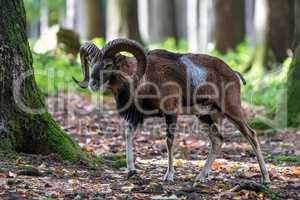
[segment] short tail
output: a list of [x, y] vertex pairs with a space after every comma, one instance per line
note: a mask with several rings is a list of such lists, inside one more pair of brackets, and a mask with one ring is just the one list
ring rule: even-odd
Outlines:
[[246, 81], [241, 73], [237, 71], [234, 71], [240, 80], [242, 81], [243, 85], [246, 85], [247, 84]]

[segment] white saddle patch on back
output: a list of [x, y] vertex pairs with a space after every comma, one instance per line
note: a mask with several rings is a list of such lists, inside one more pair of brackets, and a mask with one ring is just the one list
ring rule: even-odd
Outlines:
[[180, 59], [180, 62], [185, 66], [186, 66], [187, 77], [190, 82], [191, 82], [192, 86], [196, 87], [197, 86], [206, 82], [207, 78], [207, 71], [204, 66], [195, 64], [186, 56], [182, 56]]

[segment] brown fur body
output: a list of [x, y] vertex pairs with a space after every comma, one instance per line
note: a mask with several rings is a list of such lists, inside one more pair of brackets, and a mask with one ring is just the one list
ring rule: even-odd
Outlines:
[[[189, 107], [195, 104], [199, 104], [204, 106], [211, 105], [211, 111], [217, 110], [219, 111], [226, 112], [226, 107], [233, 107], [229, 105], [235, 105], [235, 107], [241, 106], [240, 95], [240, 81], [233, 70], [225, 63], [219, 59], [208, 55], [198, 54], [179, 54], [170, 52], [163, 50], [155, 50], [149, 52], [147, 56], [147, 67], [143, 78], [140, 80], [139, 84], [145, 84], [139, 90], [138, 95], [148, 95], [152, 98], [139, 98], [139, 104], [146, 110], [154, 110], [158, 111], [149, 116], [161, 116], [166, 111], [173, 112], [179, 114], [181, 107]], [[188, 84], [187, 77], [186, 66], [179, 61], [182, 56], [185, 56], [192, 61], [195, 65], [204, 66], [207, 72], [207, 82], [215, 86], [216, 88], [205, 84], [198, 88], [196, 88]], [[109, 86], [115, 94], [116, 100], [120, 107], [129, 101], [124, 93], [129, 91], [128, 81], [118, 75], [110, 81]], [[119, 69], [130, 76], [136, 72], [137, 64], [135, 58], [125, 57], [120, 64]], [[210, 97], [193, 100], [193, 96], [196, 93], [202, 96], [207, 95]], [[153, 83], [157, 86], [157, 89], [150, 84]], [[198, 113], [185, 113], [183, 114], [196, 114]], [[168, 84], [166, 83], [177, 83], [175, 84]]]

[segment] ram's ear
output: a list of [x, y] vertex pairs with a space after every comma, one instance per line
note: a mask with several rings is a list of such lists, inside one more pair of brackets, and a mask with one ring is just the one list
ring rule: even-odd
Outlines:
[[127, 57], [123, 55], [119, 53], [115, 55], [115, 61], [114, 59], [115, 65], [121, 66], [120, 65], [122, 64], [126, 58]]

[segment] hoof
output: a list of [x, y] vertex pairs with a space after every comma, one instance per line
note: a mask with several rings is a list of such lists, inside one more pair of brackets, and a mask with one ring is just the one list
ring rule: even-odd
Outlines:
[[136, 170], [132, 170], [130, 171], [129, 171], [127, 175], [127, 179], [129, 179], [134, 176], [137, 175], [137, 171]]

